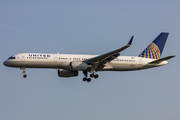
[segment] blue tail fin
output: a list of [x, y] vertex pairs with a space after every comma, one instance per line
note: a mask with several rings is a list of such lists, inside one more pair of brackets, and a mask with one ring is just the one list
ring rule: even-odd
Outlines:
[[161, 55], [165, 44], [169, 33], [162, 33], [147, 47], [139, 56], [139, 57], [148, 58], [155, 59], [159, 59]]

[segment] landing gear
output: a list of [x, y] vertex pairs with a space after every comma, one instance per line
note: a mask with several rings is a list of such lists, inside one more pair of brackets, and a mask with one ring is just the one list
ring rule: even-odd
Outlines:
[[83, 78], [83, 82], [84, 81], [90, 82], [91, 80], [91, 78], [87, 78], [88, 74], [88, 72], [87, 71], [83, 71], [83, 74], [86, 76]]
[[90, 82], [91, 80], [91, 78], [87, 78], [87, 82]]
[[25, 78], [28, 76], [25, 74], [22, 76]]
[[91, 80], [91, 78], [84, 77], [83, 80], [84, 81], [90, 82]]
[[90, 82], [92, 80], [90, 79], [94, 77], [95, 79], [99, 77], [98, 74], [93, 74], [96, 72], [94, 72], [90, 74], [90, 78], [87, 78], [88, 74], [88, 72], [87, 71], [83, 71], [83, 74], [86, 76], [83, 78], [83, 82], [84, 81]]
[[85, 77], [84, 76], [83, 81], [87, 81], [87, 77]]
[[95, 74], [93, 73], [89, 75], [91, 76], [89, 77], [94, 78], [92, 77], [97, 78], [99, 77], [98, 74]]
[[95, 79], [99, 77], [98, 74], [95, 74], [94, 77]]
[[93, 78], [94, 76], [93, 72], [91, 75], [90, 73], [90, 77]]
[[23, 72], [23, 77], [26, 78], [27, 76], [25, 71], [25, 67], [21, 67], [23, 68], [19, 68], [23, 70], [23, 71], [22, 74]]

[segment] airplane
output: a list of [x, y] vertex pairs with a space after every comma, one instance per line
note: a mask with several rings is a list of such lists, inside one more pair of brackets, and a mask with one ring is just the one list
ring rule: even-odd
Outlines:
[[[100, 77], [96, 73], [96, 72], [101, 71], [129, 71], [138, 70], [156, 67], [168, 64], [167, 60], [172, 58], [176, 56], [175, 55], [167, 56], [169, 57], [160, 58], [162, 54], [164, 46], [168, 37], [169, 33], [163, 32], [158, 35], [158, 36], [142, 53], [137, 56], [120, 56], [120, 52], [131, 46], [134, 37], [133, 35], [127, 44], [127, 45], [113, 51], [100, 55], [92, 55], [70, 54], [62, 54], [56, 53], [58, 54], [38, 53], [23, 53], [14, 55], [10, 57], [5, 61], [2, 63], [6, 66], [19, 68], [23, 70], [23, 77], [26, 78], [27, 76], [25, 70], [25, 68], [52, 68], [57, 69], [58, 76], [61, 77], [73, 77], [78, 76], [78, 72], [81, 71], [84, 75], [83, 81], [91, 82], [91, 78], [96, 78]], [[88, 77], [88, 73], [90, 73], [90, 77]]]

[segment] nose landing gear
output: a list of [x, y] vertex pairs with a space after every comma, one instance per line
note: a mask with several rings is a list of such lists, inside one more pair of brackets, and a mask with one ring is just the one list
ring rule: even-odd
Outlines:
[[22, 74], [23, 72], [23, 77], [26, 78], [27, 76], [25, 71], [25, 67], [23, 67], [19, 68], [23, 70]]
[[25, 74], [22, 76], [25, 78], [28, 76]]

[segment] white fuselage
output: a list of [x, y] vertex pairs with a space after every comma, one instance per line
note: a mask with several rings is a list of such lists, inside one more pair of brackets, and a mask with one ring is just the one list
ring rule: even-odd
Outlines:
[[[4, 65], [11, 67], [15, 67], [36, 68], [55, 68], [67, 70], [70, 70], [69, 64], [73, 61], [82, 61], [98, 56], [96, 55], [92, 55], [66, 54], [56, 54], [38, 53], [24, 53], [20, 54], [17, 54], [12, 56], [13, 58], [9, 59], [4, 62]], [[150, 62], [154, 61], [155, 59], [144, 58], [136, 56], [119, 56], [110, 62], [105, 64], [105, 67], [101, 70], [106, 71], [127, 71], [144, 69], [148, 68], [161, 66], [166, 64], [169, 62], [165, 61], [164, 61], [158, 64], [147, 64]]]

